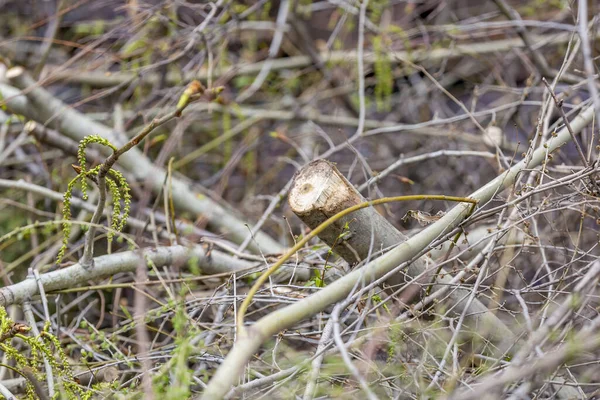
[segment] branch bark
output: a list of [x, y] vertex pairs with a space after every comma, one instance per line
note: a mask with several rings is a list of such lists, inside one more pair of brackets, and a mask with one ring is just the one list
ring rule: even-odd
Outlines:
[[[302, 320], [318, 313], [330, 305], [344, 299], [360, 283], [366, 285], [383, 276], [399, 265], [414, 258], [434, 240], [458, 226], [469, 213], [470, 205], [458, 204], [439, 220], [382, 256], [370, 262], [362, 268], [355, 270], [314, 294], [286, 307], [278, 310], [262, 318], [239, 335], [236, 343], [209, 383], [203, 394], [203, 399], [213, 399], [222, 398], [237, 381], [244, 367], [254, 352], [258, 350], [264, 341], [280, 331], [290, 327]], [[470, 197], [483, 203], [488, 201], [499, 192], [512, 185], [519, 173], [526, 169], [537, 168], [546, 158], [548, 153], [555, 151], [570, 140], [570, 133], [564, 127], [558, 134], [536, 150], [529, 161], [521, 161], [475, 192]], [[594, 107], [587, 107], [571, 123], [573, 131], [578, 133], [592, 121], [594, 114]]]
[[[526, 47], [521, 38], [511, 38], [478, 43], [471, 43], [459, 44], [447, 48], [429, 49], [418, 49], [411, 51], [397, 51], [388, 53], [388, 59], [394, 64], [399, 60], [410, 59], [414, 62], [452, 59], [464, 56], [506, 52]], [[314, 64], [313, 56], [305, 55], [300, 55], [256, 62], [256, 63], [236, 65], [229, 68], [209, 70], [205, 69], [184, 76], [183, 81], [189, 81], [195, 79], [206, 80], [211, 72], [213, 78], [225, 76], [251, 75], [259, 73], [263, 68], [264, 64], [271, 63], [271, 70], [275, 70], [305, 68]], [[135, 72], [77, 71], [56, 68], [48, 73], [48, 78], [54, 82], [58, 81], [79, 83], [96, 87], [113, 87], [131, 81], [139, 75]], [[562, 44], [570, 40], [570, 33], [559, 33], [555, 35], [541, 35], [529, 34], [530, 45], [539, 48], [546, 45], [553, 45]], [[357, 51], [326, 51], [318, 54], [321, 59], [334, 63], [355, 63], [357, 56]], [[144, 76], [144, 81], [151, 85], [157, 82], [161, 77], [157, 74], [150, 73]], [[169, 73], [166, 77], [167, 83], [174, 83], [182, 81], [179, 73]], [[373, 52], [365, 52], [364, 63], [373, 64], [376, 58]]]
[[[57, 130], [74, 140], [78, 141], [91, 134], [96, 134], [106, 138], [118, 147], [122, 145], [109, 127], [93, 121], [56, 98], [50, 93], [40, 86], [21, 68], [16, 68], [8, 71], [7, 76], [14, 87], [0, 83], [0, 94], [9, 110], [14, 113], [27, 117]], [[234, 215], [232, 211], [228, 210], [202, 194], [192, 192], [188, 183], [173, 177], [172, 182], [173, 199], [177, 208], [206, 217], [210, 225], [229, 236], [234, 241], [239, 244], [243, 242], [247, 233], [247, 226], [242, 220]], [[120, 157], [118, 164], [127, 171], [141, 181], [148, 181], [155, 193], [159, 192], [165, 180], [166, 173], [164, 169], [156, 166], [142, 154], [138, 148], [133, 148]], [[261, 231], [255, 235], [255, 241], [251, 242], [249, 247], [254, 251], [261, 250], [266, 253], [280, 253], [284, 247]]]
[[[333, 164], [325, 160], [318, 160], [309, 164], [297, 173], [289, 197], [289, 203], [292, 210], [305, 224], [314, 229], [328, 218], [349, 207], [366, 201], [356, 189], [340, 172]], [[354, 212], [331, 225], [318, 236], [351, 265], [368, 259], [374, 252], [387, 250], [407, 241], [408, 237], [399, 231], [372, 206]], [[473, 331], [486, 331], [488, 338], [497, 344], [502, 352], [508, 351], [515, 341], [515, 337], [512, 331], [481, 302], [475, 298], [468, 306], [470, 288], [460, 287], [448, 293], [446, 306], [450, 307], [453, 315], [460, 316], [466, 310], [465, 324]], [[412, 262], [404, 272], [400, 271], [385, 282], [388, 293], [392, 293], [419, 276], [423, 285], [413, 285], [417, 292], [423, 295], [433, 277], [432, 266], [434, 262], [429, 257], [425, 256]], [[437, 276], [432, 289], [436, 290], [448, 285], [453, 278], [443, 269]]]
[[[135, 271], [141, 260], [151, 260], [157, 267], [175, 264], [183, 265], [191, 260], [196, 260], [202, 272], [207, 275], [232, 272], [249, 269], [257, 265], [257, 263], [246, 261], [229, 256], [216, 250], [208, 252], [201, 246], [197, 246], [190, 248], [182, 246], [173, 246], [135, 251], [130, 251], [101, 256], [94, 259], [94, 269], [84, 268], [80, 263], [58, 270], [40, 275], [40, 282], [44, 288], [45, 292], [55, 291], [78, 286], [91, 280], [105, 278], [121, 272], [131, 272]], [[22, 302], [38, 293], [38, 284], [35, 279], [26, 279], [18, 283], [0, 288], [0, 305], [5, 307], [9, 305]]]

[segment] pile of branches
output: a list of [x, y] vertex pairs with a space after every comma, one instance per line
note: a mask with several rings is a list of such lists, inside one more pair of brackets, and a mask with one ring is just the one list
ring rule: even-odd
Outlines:
[[29, 3], [3, 2], [0, 54], [0, 311], [0, 396], [7, 398], [200, 398], [515, 398], [592, 398], [600, 393], [600, 320], [598, 297], [599, 151], [598, 6], [591, 2], [428, 1], [360, 0], [325, 1], [283, 0], [191, 2], [130, 1], [117, 7], [111, 2], [70, 2], [57, 0], [31, 11]]

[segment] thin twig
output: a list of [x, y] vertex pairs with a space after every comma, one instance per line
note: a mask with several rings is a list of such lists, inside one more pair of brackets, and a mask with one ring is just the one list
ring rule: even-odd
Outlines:
[[45, 65], [49, 55], [52, 48], [53, 43], [59, 30], [63, 14], [61, 10], [63, 2], [62, 0], [56, 0], [56, 12], [51, 20], [46, 32], [46, 36], [44, 42], [40, 48], [41, 55], [40, 60], [37, 65], [32, 75], [38, 78]]
[[590, 166], [579, 143], [577, 139], [569, 121], [564, 111], [563, 106], [563, 100], [559, 100], [544, 76], [542, 80], [548, 89], [549, 92], [552, 97], [570, 135], [572, 140], [576, 147], [580, 157], [582, 159], [583, 165], [587, 168]]
[[106, 177], [110, 170], [120, 157], [122, 155], [138, 144], [156, 128], [175, 118], [179, 118], [186, 107], [190, 104], [192, 97], [202, 96], [205, 92], [215, 94], [220, 92], [223, 88], [218, 88], [206, 90], [198, 81], [193, 81], [186, 89], [183, 94], [176, 109], [162, 117], [156, 118], [124, 145], [112, 153], [102, 164], [97, 175], [97, 183], [100, 193], [100, 197], [95, 211], [91, 220], [91, 226], [86, 234], [83, 255], [80, 260], [80, 264], [85, 268], [92, 267], [94, 243], [95, 239], [95, 227], [99, 222], [103, 214], [106, 200]]
[[244, 241], [242, 243], [237, 250], [239, 252], [243, 252], [251, 241], [254, 236], [262, 227], [267, 220], [269, 218], [285, 196], [289, 190], [291, 186], [293, 181], [291, 179], [273, 198], [269, 205], [259, 220], [251, 229], [251, 231]]
[[310, 373], [307, 379], [306, 387], [303, 396], [303, 400], [312, 400], [314, 396], [318, 381], [320, 369], [325, 355], [324, 351], [331, 336], [333, 328], [333, 320], [329, 318], [329, 320], [323, 329], [316, 352], [318, 355], [312, 360]]
[[581, 47], [583, 56], [585, 75], [586, 73], [586, 83], [596, 111], [596, 125], [600, 124], [600, 100], [597, 86], [595, 82], [595, 71], [589, 37], [588, 32], [588, 9], [586, 0], [578, 0], [578, 20], [579, 35], [581, 39]]
[[[37, 326], [30, 301], [27, 300], [22, 303], [22, 308], [25, 318], [27, 322], [31, 328], [32, 333], [39, 338], [39, 340], [43, 345], [43, 340], [41, 339], [39, 330]], [[43, 361], [46, 374], [46, 380], [48, 387], [48, 394], [50, 398], [53, 398], [55, 393], [53, 372], [52, 371], [52, 367], [45, 353], [42, 353]], [[28, 281], [34, 280], [36, 279], [32, 275], [27, 278]]]
[[521, 17], [517, 11], [511, 7], [503, 0], [493, 0], [494, 2], [501, 11], [508, 19], [516, 21], [518, 24], [516, 29], [518, 34], [527, 48], [530, 52], [533, 58], [533, 61], [538, 69], [540, 74], [543, 76], [552, 76], [556, 75], [552, 72], [543, 56], [535, 49], [532, 41], [530, 38], [528, 33], [523, 24]]
[[247, 89], [237, 96], [236, 102], [240, 103], [243, 102], [249, 98], [261, 87], [268, 75], [272, 67], [274, 59], [279, 51], [283, 39], [284, 31], [290, 7], [291, 0], [282, 0], [279, 5], [279, 9], [277, 19], [277, 27], [269, 48], [268, 59], [262, 65], [260, 72], [251, 85]]
[[368, 399], [373, 400], [378, 400], [378, 398], [370, 389], [367, 383], [358, 370], [353, 364], [343, 341], [341, 337], [339, 316], [343, 307], [343, 303], [336, 306], [333, 311], [331, 317], [333, 321], [333, 337], [339, 351], [346, 366], [352, 375], [357, 381]]
[[[148, 300], [146, 296], [139, 291], [135, 291], [134, 298], [134, 319], [137, 343], [138, 348], [137, 356], [141, 361], [142, 370], [141, 372], [142, 378], [141, 387], [146, 399], [150, 400], [154, 400], [154, 392], [152, 386], [152, 378], [150, 374], [152, 369], [152, 363], [149, 357], [151, 348], [150, 337], [144, 319], [148, 309]], [[148, 268], [145, 259], [140, 258], [136, 270], [136, 282], [141, 283], [148, 280]]]

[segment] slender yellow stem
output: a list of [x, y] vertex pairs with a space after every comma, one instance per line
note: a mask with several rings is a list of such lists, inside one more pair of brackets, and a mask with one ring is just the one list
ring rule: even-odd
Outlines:
[[345, 216], [355, 211], [371, 206], [393, 202], [417, 200], [440, 200], [471, 203], [474, 208], [478, 201], [474, 199], [460, 197], [441, 195], [410, 195], [404, 196], [387, 197], [374, 200], [366, 201], [348, 208], [336, 214], [320, 224], [288, 251], [275, 263], [264, 272], [256, 281], [249, 291], [246, 297], [240, 307], [237, 316], [237, 328], [239, 333], [243, 332], [245, 314], [254, 296], [269, 277], [279, 269], [283, 263], [299, 250], [310, 240], [327, 228], [331, 224]]

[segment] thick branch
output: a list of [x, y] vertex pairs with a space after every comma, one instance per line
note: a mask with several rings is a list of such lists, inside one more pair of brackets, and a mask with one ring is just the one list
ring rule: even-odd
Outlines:
[[[289, 200], [292, 211], [310, 227], [315, 228], [328, 218], [347, 208], [366, 201], [361, 195], [333, 164], [325, 160], [318, 160], [309, 164], [297, 173], [290, 193]], [[409, 239], [399, 231], [372, 206], [352, 213], [333, 224], [318, 236], [351, 265], [364, 260], [376, 252], [393, 248]], [[475, 331], [486, 329], [490, 339], [499, 343], [502, 351], [507, 351], [514, 342], [514, 335], [506, 325], [492, 313], [476, 298], [467, 309], [466, 326]], [[426, 256], [411, 263], [405, 273], [401, 271], [386, 281], [388, 292], [392, 292], [418, 277], [427, 277], [419, 280], [424, 283], [431, 282], [431, 267], [433, 260]], [[467, 306], [470, 290], [460, 287], [450, 292], [447, 297], [448, 305], [454, 315], [461, 315]], [[436, 290], [448, 285], [452, 277], [444, 271], [436, 277], [436, 283], [432, 289]], [[427, 285], [419, 285], [424, 290]]]
[[[21, 68], [12, 68], [7, 74], [12, 84], [24, 92], [26, 97], [18, 90], [11, 86], [0, 84], [0, 93], [9, 110], [16, 114], [20, 114], [57, 130], [74, 140], [78, 141], [91, 134], [96, 134], [106, 138], [117, 146], [121, 145], [110, 128], [102, 124], [92, 121], [80, 113], [70, 108], [41, 87]], [[190, 184], [173, 177], [172, 182], [173, 201], [179, 209], [191, 212], [207, 218], [210, 225], [227, 234], [237, 243], [242, 243], [247, 233], [246, 224], [231, 212], [207, 197], [190, 190]], [[165, 180], [166, 171], [152, 163], [137, 148], [133, 148], [119, 158], [119, 165], [141, 181], [148, 181], [156, 193], [160, 191]], [[264, 253], [276, 253], [282, 251], [283, 247], [263, 232], [258, 232], [254, 238]], [[249, 245], [254, 251], [258, 250], [254, 241]]]
[[[137, 251], [131, 251], [101, 256], [94, 259], [94, 269], [85, 268], [78, 263], [66, 268], [40, 275], [40, 281], [46, 292], [54, 291], [78, 286], [91, 280], [105, 278], [121, 272], [134, 272], [142, 259], [151, 260], [157, 267], [175, 264], [182, 265], [191, 260], [196, 260], [203, 274], [207, 275], [232, 272], [251, 268], [257, 264], [232, 257], [213, 249], [209, 254], [201, 245], [190, 248], [182, 246], [173, 246]], [[35, 279], [27, 279], [16, 284], [0, 288], [0, 306], [6, 306], [24, 301], [38, 293], [38, 284]]]
[[[469, 213], [470, 205], [460, 204], [452, 209], [442, 218], [384, 255], [370, 262], [362, 268], [355, 270], [314, 294], [286, 307], [276, 311], [262, 318], [243, 332], [223, 363], [211, 380], [203, 395], [203, 399], [214, 399], [223, 397], [238, 379], [245, 365], [253, 354], [265, 340], [282, 330], [290, 327], [302, 320], [318, 313], [330, 305], [344, 299], [355, 287], [358, 282], [366, 285], [383, 276], [399, 265], [415, 257], [437, 238], [458, 226]], [[503, 173], [470, 196], [483, 203], [488, 201], [500, 191], [512, 185], [519, 173], [525, 169], [530, 169], [540, 165], [545, 159], [547, 154], [558, 149], [570, 140], [570, 133], [564, 128], [555, 137], [534, 152], [529, 162], [522, 161]], [[578, 133], [593, 120], [594, 108], [590, 107], [580, 113], [571, 123], [574, 132]]]

